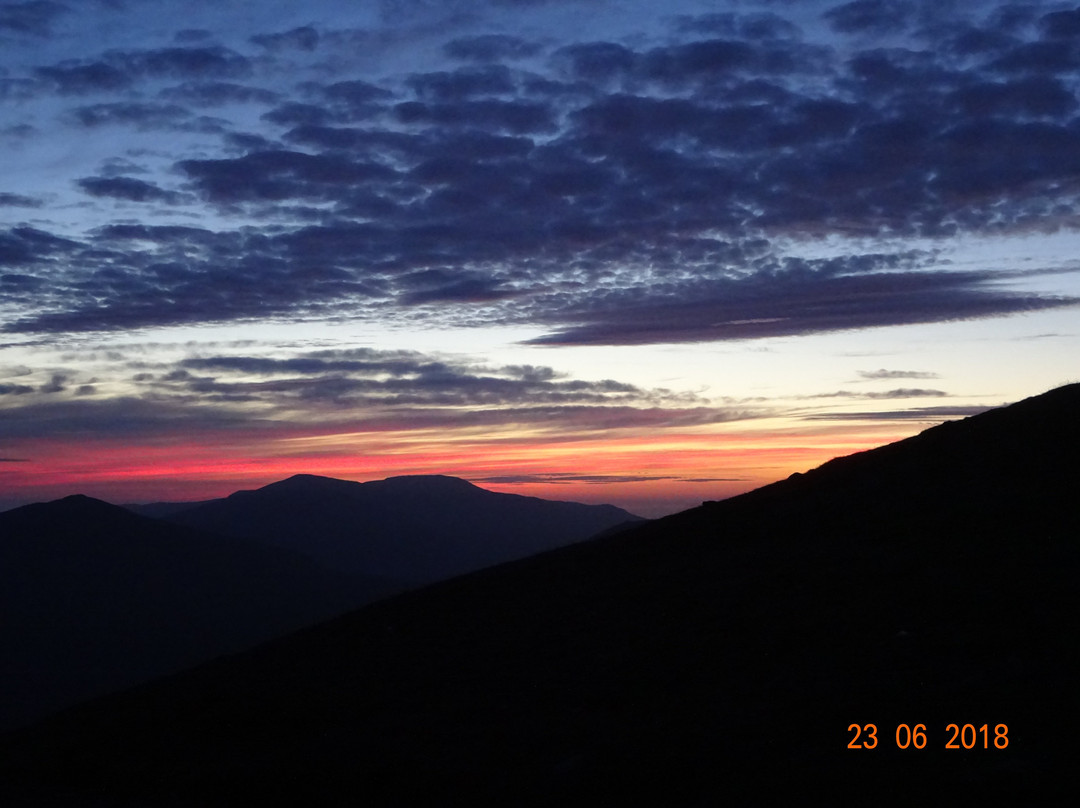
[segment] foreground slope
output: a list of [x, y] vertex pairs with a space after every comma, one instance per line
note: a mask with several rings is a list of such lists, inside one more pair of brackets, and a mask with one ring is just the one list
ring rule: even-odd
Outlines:
[[[767, 804], [765, 795], [797, 800], [827, 792], [845, 804], [912, 804], [929, 799], [960, 799], [966, 804], [1047, 804], [1072, 770], [1076, 745], [1072, 634], [1077, 605], [1080, 384], [963, 421], [942, 425], [901, 443], [840, 460], [744, 496], [689, 511], [616, 536], [575, 546], [407, 594], [138, 692], [90, 704], [7, 740], [0, 752], [9, 801], [108, 797], [133, 806], [167, 798], [174, 804], [255, 805], [276, 799], [327, 805], [478, 804], [558, 804], [587, 798], [595, 804]], [[950, 723], [988, 726], [989, 748], [947, 749]], [[926, 724], [927, 747], [897, 749], [895, 730], [898, 724]], [[877, 724], [877, 748], [849, 749], [853, 725]], [[993, 745], [997, 724], [1007, 725], [1005, 749]]]
[[334, 570], [379, 576], [409, 584], [427, 583], [580, 541], [604, 530], [639, 518], [615, 506], [560, 502], [488, 491], [461, 479], [438, 475], [404, 476], [363, 483], [309, 475], [298, 475], [253, 491], [243, 491], [169, 515], [171, 522], [266, 542], [300, 552]]
[[343, 612], [388, 593], [375, 582], [352, 580], [325, 572], [303, 556], [151, 520], [89, 497], [73, 496], [58, 501], [27, 506], [0, 515], [0, 729], [36, 718], [50, 711], [232, 652]]

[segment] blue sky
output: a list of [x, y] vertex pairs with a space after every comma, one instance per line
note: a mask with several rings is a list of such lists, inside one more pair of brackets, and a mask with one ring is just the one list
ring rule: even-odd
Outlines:
[[1077, 379], [1077, 194], [1080, 187], [1080, 11], [1074, 4], [865, 0], [853, 2], [639, 2], [596, 0], [210, 3], [39, 0], [0, 4], [0, 144], [6, 160], [0, 205], [0, 504], [86, 490], [116, 500], [207, 495], [276, 479], [292, 468], [366, 480], [391, 473], [452, 472], [505, 490], [614, 502], [654, 514], [740, 491], [840, 454]]

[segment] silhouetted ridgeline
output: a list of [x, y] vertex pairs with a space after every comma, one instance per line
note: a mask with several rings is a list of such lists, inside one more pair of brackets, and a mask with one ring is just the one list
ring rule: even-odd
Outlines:
[[592, 533], [636, 517], [615, 507], [583, 505], [492, 493], [451, 477], [403, 477], [363, 484], [301, 474], [256, 491], [240, 492], [226, 499], [200, 503], [163, 503], [129, 508], [190, 525], [163, 523], [81, 495], [0, 513], [0, 730], [35, 720], [59, 708], [232, 653], [436, 577], [444, 577], [586, 538]]
[[410, 584], [428, 583], [587, 539], [605, 529], [640, 518], [614, 506], [561, 502], [487, 491], [461, 479], [445, 476], [404, 476], [362, 483], [309, 475], [298, 475], [253, 491], [244, 491], [168, 515], [171, 521], [220, 533], [262, 541], [299, 552], [334, 570], [378, 576]]
[[[577, 804], [750, 805], [831, 799], [838, 804], [1063, 804], [1076, 763], [1075, 670], [1072, 651], [1077, 595], [1080, 386], [1075, 385], [843, 460], [758, 491], [588, 542], [408, 593], [140, 691], [89, 704], [9, 738], [0, 748], [0, 768], [9, 798], [39, 799], [58, 792], [117, 800], [115, 804], [254, 805], [280, 801], [322, 805]], [[949, 724], [989, 727], [990, 748], [947, 749]], [[927, 747], [898, 749], [895, 731], [900, 723], [926, 725]], [[877, 724], [877, 748], [850, 749], [851, 725]], [[997, 724], [1008, 725], [1006, 749], [993, 746]]]

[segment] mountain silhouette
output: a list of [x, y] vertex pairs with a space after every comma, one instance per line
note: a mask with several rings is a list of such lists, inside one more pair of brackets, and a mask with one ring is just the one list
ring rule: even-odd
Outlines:
[[92, 498], [76, 495], [48, 503], [31, 505], [0, 514], [0, 727], [6, 728], [76, 702], [233, 652], [355, 607], [390, 592], [384, 583], [329, 573], [299, 554], [151, 520]]
[[309, 475], [297, 475], [253, 491], [241, 491], [223, 499], [202, 503], [165, 517], [176, 523], [268, 543], [304, 554], [335, 571], [373, 575], [412, 585], [436, 581], [583, 540], [616, 525], [634, 521], [639, 518], [615, 506], [560, 502], [488, 491], [461, 479], [445, 476], [403, 476], [363, 483]]
[[[1080, 385], [1071, 385], [999, 410], [933, 428], [909, 440], [838, 460], [749, 494], [391, 598], [269, 644], [136, 691], [83, 705], [0, 742], [2, 796], [29, 804], [53, 795], [114, 800], [108, 804], [260, 805], [270, 801], [328, 805], [778, 804], [830, 798], [842, 804], [907, 805], [950, 798], [973, 804], [1063, 804], [1072, 787], [1076, 747], [1073, 644], [1077, 597]], [[925, 727], [926, 745], [900, 748], [900, 725]]]

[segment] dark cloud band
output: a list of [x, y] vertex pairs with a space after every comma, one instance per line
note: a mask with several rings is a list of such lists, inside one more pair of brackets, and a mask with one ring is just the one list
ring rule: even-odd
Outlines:
[[[44, 222], [0, 231], [0, 298], [6, 331], [51, 333], [273, 318], [392, 318], [437, 327], [448, 322], [525, 323], [550, 330], [536, 344], [569, 345], [733, 340], [999, 316], [1077, 304], [1073, 294], [1034, 291], [999, 270], [954, 271], [933, 252], [911, 257], [890, 246], [915, 237], [946, 248], [956, 236], [990, 237], [1073, 230], [1080, 205], [1080, 132], [1076, 86], [1080, 63], [1075, 11], [989, 4], [927, 4], [902, 0], [857, 0], [848, 3], [776, 4], [674, 17], [634, 38], [606, 37], [603, 28], [528, 39], [489, 29], [487, 5], [473, 17], [431, 17], [426, 28], [389, 11], [370, 29], [300, 26], [255, 33], [227, 48], [210, 32], [188, 29], [159, 47], [102, 49], [0, 78], [19, 98], [59, 97], [62, 124], [93, 136], [124, 133], [197, 144], [153, 170], [116, 159], [72, 182], [86, 204], [114, 222], [75, 234]], [[50, 2], [0, 4], [0, 27], [41, 37], [70, 11]], [[409, 32], [434, 45], [427, 63], [387, 73], [374, 71], [356, 53], [358, 45], [389, 56]], [[830, 261], [791, 258], [802, 245], [828, 239], [838, 256]], [[0, 206], [44, 209], [38, 196], [7, 192]], [[514, 12], [541, 14], [548, 4], [525, 4]], [[125, 223], [137, 202], [145, 224]], [[214, 226], [176, 227], [177, 217]]]

